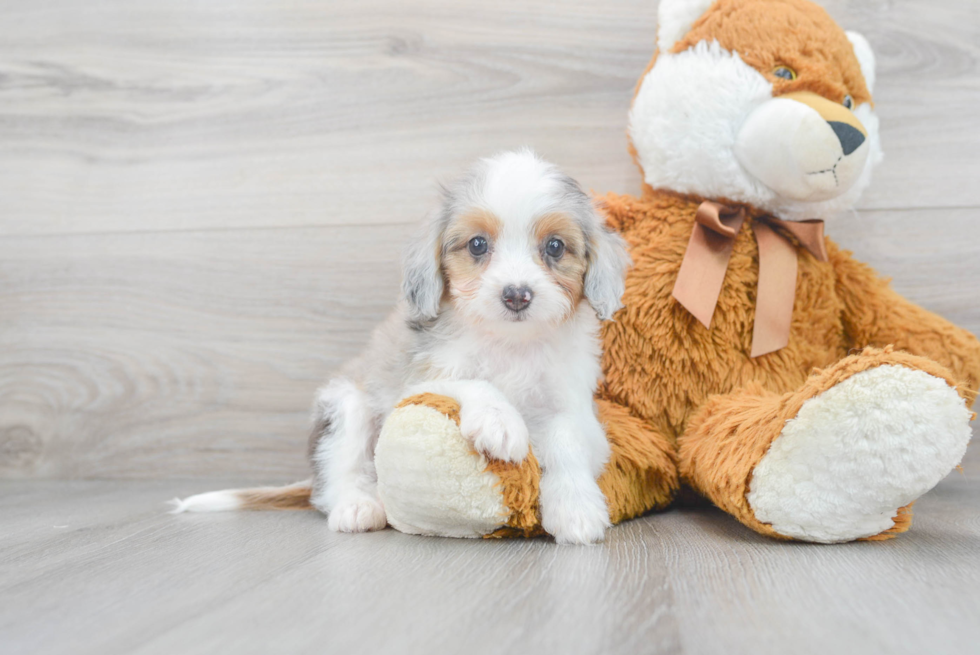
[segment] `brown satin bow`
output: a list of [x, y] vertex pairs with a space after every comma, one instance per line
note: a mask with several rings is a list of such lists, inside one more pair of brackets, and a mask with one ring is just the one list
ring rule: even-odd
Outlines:
[[[769, 217], [762, 217], [755, 221], [753, 227], [759, 251], [759, 272], [751, 357], [758, 357], [779, 350], [788, 344], [795, 295], [798, 260], [794, 245], [770, 226], [775, 225], [795, 236], [806, 249], [820, 261], [828, 261], [823, 235], [823, 220], [791, 222]], [[709, 328], [722, 286], [737, 235], [745, 219], [745, 208], [733, 208], [706, 200], [698, 207], [695, 226], [682, 262], [672, 295], [705, 326]]]

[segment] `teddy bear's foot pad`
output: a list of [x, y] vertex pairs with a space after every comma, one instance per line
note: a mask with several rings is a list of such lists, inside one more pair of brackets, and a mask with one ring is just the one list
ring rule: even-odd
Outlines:
[[456, 419], [447, 416], [442, 410], [422, 404], [409, 404], [395, 410], [385, 423], [376, 449], [375, 462], [379, 478], [378, 489], [385, 506], [388, 522], [399, 531], [414, 534], [460, 537], [482, 537], [505, 525], [509, 513], [499, 488], [500, 479], [487, 470], [487, 461], [461, 433]]
[[884, 365], [856, 374], [805, 402], [796, 417], [788, 422], [754, 470], [747, 499], [759, 521], [769, 524], [781, 535], [811, 542], [831, 543], [849, 541], [879, 534], [893, 527], [896, 512], [932, 488], [961, 461], [970, 437], [970, 412], [956, 391], [942, 379], [903, 366]]

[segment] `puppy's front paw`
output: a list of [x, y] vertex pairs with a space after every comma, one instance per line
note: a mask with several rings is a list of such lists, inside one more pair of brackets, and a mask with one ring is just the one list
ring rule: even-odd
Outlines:
[[550, 503], [542, 503], [542, 527], [553, 536], [558, 544], [568, 545], [579, 544], [593, 544], [603, 540], [606, 529], [611, 526], [607, 505], [601, 492], [597, 486], [593, 493], [581, 494], [571, 494], [556, 498], [552, 498]]
[[460, 428], [463, 435], [472, 442], [476, 450], [492, 458], [517, 463], [523, 461], [528, 454], [529, 444], [528, 430], [520, 414], [508, 403], [483, 402], [471, 403], [462, 405], [460, 416]]
[[328, 514], [328, 528], [333, 531], [355, 533], [385, 529], [387, 522], [385, 511], [381, 501], [366, 495], [340, 500]]

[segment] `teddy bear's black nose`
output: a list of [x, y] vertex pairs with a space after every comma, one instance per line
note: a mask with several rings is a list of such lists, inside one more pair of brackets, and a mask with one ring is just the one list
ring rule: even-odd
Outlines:
[[837, 121], [827, 121], [837, 136], [841, 144], [845, 156], [849, 155], [859, 148], [865, 140], [865, 136], [856, 128], [846, 123]]

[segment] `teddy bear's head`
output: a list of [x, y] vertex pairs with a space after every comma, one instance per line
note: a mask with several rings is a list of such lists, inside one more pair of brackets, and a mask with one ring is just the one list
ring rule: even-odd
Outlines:
[[633, 155], [642, 171], [646, 187], [750, 204], [786, 220], [822, 218], [851, 207], [870, 181], [871, 169], [881, 158], [877, 121], [872, 101], [875, 61], [869, 43], [859, 34], [842, 30], [820, 7], [806, 0], [662, 0], [659, 9], [657, 51], [638, 85], [630, 113], [629, 134]]

